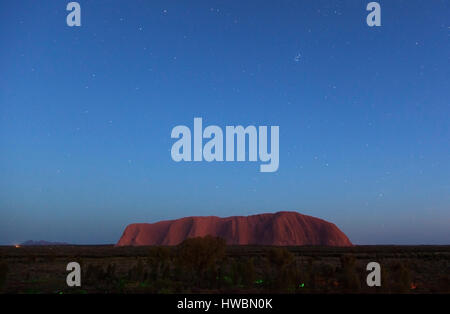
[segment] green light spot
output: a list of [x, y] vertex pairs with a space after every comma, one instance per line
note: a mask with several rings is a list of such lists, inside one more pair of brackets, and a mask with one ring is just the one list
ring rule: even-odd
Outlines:
[[302, 283], [298, 285], [300, 286], [298, 287], [303, 288], [305, 285], [306, 284]]

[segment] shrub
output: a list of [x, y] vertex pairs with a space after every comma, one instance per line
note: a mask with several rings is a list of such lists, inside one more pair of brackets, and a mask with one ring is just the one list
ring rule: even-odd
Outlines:
[[225, 257], [225, 252], [226, 244], [225, 240], [217, 237], [207, 236], [203, 237], [189, 238], [182, 242], [178, 247], [177, 263], [192, 273], [191, 279], [196, 280], [198, 284], [206, 276], [207, 272], [217, 267], [217, 263]]
[[166, 247], [152, 247], [149, 252], [147, 261], [150, 268], [150, 276], [152, 280], [155, 280], [169, 277], [170, 266], [171, 258], [171, 251]]
[[361, 280], [358, 271], [356, 267], [356, 258], [352, 255], [343, 255], [340, 259], [341, 263], [341, 267], [339, 271], [340, 282], [343, 288], [349, 292], [357, 292], [361, 287]]
[[276, 248], [271, 248], [267, 251], [266, 255], [270, 263], [274, 266], [279, 268], [292, 263], [294, 259], [294, 255], [285, 248], [281, 248], [275, 247]]
[[439, 290], [442, 294], [443, 293], [449, 294], [450, 292], [450, 275], [448, 274], [443, 274], [442, 277], [439, 278]]
[[8, 264], [4, 261], [0, 261], [0, 288], [2, 288], [6, 281], [7, 275], [9, 271], [9, 269]]
[[394, 292], [398, 292], [402, 293], [407, 292], [410, 290], [411, 284], [411, 276], [409, 268], [405, 263], [399, 262], [395, 262], [392, 266], [390, 270], [390, 277], [391, 287]]
[[144, 265], [142, 259], [138, 259], [138, 261], [128, 272], [128, 279], [134, 281], [145, 281], [147, 276], [147, 273], [145, 272]]
[[86, 269], [85, 277], [86, 283], [91, 284], [97, 284], [98, 282], [103, 280], [105, 275], [104, 274], [103, 269], [100, 265], [90, 264], [89, 264]]
[[238, 269], [241, 278], [242, 284], [248, 287], [252, 286], [256, 278], [256, 275], [254, 263], [254, 259], [252, 258], [247, 258], [239, 262]]
[[267, 263], [265, 273], [265, 277], [267, 282], [267, 286], [271, 289], [275, 289], [278, 291], [291, 291], [295, 290], [296, 282], [298, 278], [296, 268], [294, 263], [294, 255], [285, 248], [274, 247], [276, 248], [271, 248], [266, 251], [266, 259]]
[[86, 270], [84, 278], [85, 278], [86, 284], [91, 285], [98, 286], [102, 286], [106, 285], [109, 286], [116, 285], [118, 280], [116, 273], [116, 265], [113, 263], [107, 265], [106, 269], [100, 265], [92, 264], [88, 264]]

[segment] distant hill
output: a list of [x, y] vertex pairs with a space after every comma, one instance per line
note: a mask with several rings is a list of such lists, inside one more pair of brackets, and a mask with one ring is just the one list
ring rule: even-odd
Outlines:
[[226, 240], [227, 244], [234, 245], [265, 245], [288, 246], [314, 245], [331, 246], [353, 246], [345, 234], [334, 224], [321, 219], [294, 212], [278, 212], [273, 214], [263, 214], [248, 216], [235, 216], [223, 218], [214, 216], [198, 217], [187, 217], [175, 220], [163, 221], [150, 224], [140, 223], [128, 225], [116, 246], [157, 245], [176, 245], [188, 238], [210, 235], [220, 237]]
[[22, 243], [21, 242], [21, 246], [44, 246], [61, 245], [69, 245], [69, 243], [61, 242], [52, 242], [41, 240], [37, 241], [29, 240]]

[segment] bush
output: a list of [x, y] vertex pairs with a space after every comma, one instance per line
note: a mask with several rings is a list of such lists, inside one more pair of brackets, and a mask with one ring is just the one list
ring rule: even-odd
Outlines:
[[85, 278], [86, 284], [96, 286], [96, 287], [101, 286], [111, 286], [116, 285], [118, 279], [116, 275], [116, 265], [113, 263], [107, 265], [106, 270], [102, 265], [88, 264], [87, 266], [84, 278]]
[[145, 271], [144, 264], [142, 260], [143, 259], [138, 259], [138, 261], [128, 272], [128, 279], [134, 281], [145, 281], [147, 278], [147, 274]]
[[225, 240], [217, 237], [208, 236], [203, 237], [189, 238], [182, 242], [178, 247], [177, 264], [187, 270], [190, 274], [191, 280], [196, 280], [198, 283], [206, 277], [207, 273], [216, 270], [218, 262], [225, 257], [226, 244]]
[[0, 261], [0, 287], [1, 289], [4, 285], [6, 281], [7, 275], [9, 271], [9, 269], [8, 264], [4, 261]]
[[442, 294], [443, 293], [449, 294], [450, 292], [450, 275], [448, 274], [443, 274], [442, 277], [439, 278], [439, 290]]
[[256, 278], [256, 274], [255, 269], [254, 262], [253, 258], [247, 258], [245, 259], [239, 263], [238, 268], [242, 282], [242, 284], [248, 287], [250, 287], [253, 285]]
[[169, 277], [171, 257], [171, 251], [166, 247], [152, 247], [149, 252], [147, 261], [150, 268], [150, 277], [152, 280], [156, 280]]
[[266, 286], [279, 292], [294, 291], [298, 277], [297, 271], [294, 262], [294, 255], [285, 248], [274, 247], [276, 248], [271, 248], [266, 251], [266, 259], [267, 263], [265, 272]]
[[352, 255], [343, 255], [340, 259], [341, 263], [341, 267], [339, 271], [340, 282], [343, 288], [349, 292], [357, 292], [361, 287], [361, 279], [358, 271], [356, 267], [356, 258]]
[[270, 263], [274, 266], [280, 268], [286, 265], [288, 265], [292, 263], [294, 259], [294, 255], [285, 248], [281, 248], [275, 247], [276, 248], [272, 248], [267, 251], [266, 255]]
[[390, 270], [390, 281], [393, 292], [397, 292], [404, 293], [409, 291], [411, 286], [411, 276], [409, 268], [405, 263], [397, 262], [395, 262], [392, 266]]

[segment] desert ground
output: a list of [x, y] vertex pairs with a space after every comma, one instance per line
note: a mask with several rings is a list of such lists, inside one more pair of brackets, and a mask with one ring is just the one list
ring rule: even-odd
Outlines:
[[[308, 247], [226, 246], [224, 242], [214, 238], [206, 239], [199, 238], [188, 240], [177, 246], [166, 247], [154, 246], [128, 247], [116, 247], [112, 245], [91, 246], [32, 246], [24, 247], [0, 246], [0, 292], [17, 294], [118, 293], [301, 293], [403, 293], [411, 294], [450, 293], [450, 246], [396, 246]], [[368, 287], [366, 283], [366, 265], [374, 260], [381, 265], [381, 287]], [[68, 287], [66, 283], [66, 264], [76, 261], [81, 265], [81, 287]]]

